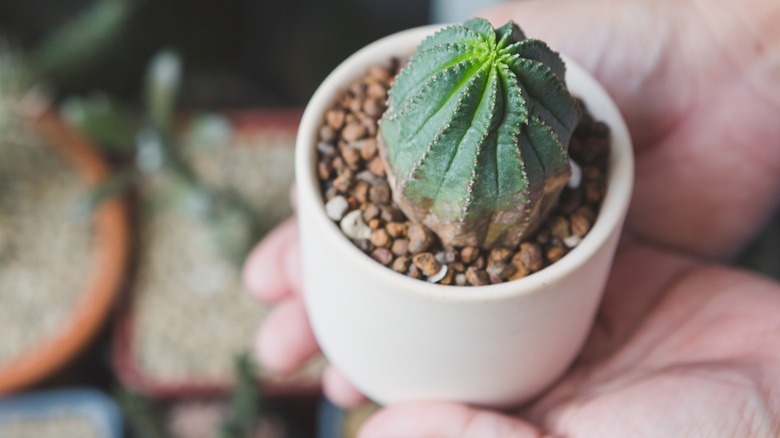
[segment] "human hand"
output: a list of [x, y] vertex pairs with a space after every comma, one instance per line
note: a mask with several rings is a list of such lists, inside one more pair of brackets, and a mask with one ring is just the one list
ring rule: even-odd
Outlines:
[[[780, 8], [764, 0], [736, 5], [726, 2], [674, 2], [546, 0], [506, 5], [482, 15], [499, 25], [513, 17], [530, 36], [542, 38], [592, 71], [604, 83], [626, 116], [636, 147], [637, 165], [636, 189], [624, 236], [594, 329], [576, 365], [547, 393], [512, 416], [454, 404], [428, 403], [394, 406], [379, 413], [366, 426], [364, 433], [382, 436], [539, 436], [543, 431], [559, 435], [598, 436], [750, 435], [771, 437], [780, 434], [780, 322], [780, 286], [748, 274], [707, 264], [706, 259], [725, 258], [737, 251], [780, 203], [780, 50], [780, 32], [769, 28], [779, 18]], [[247, 286], [263, 299], [282, 301], [263, 329], [257, 343], [262, 360], [269, 368], [289, 372], [318, 350], [296, 291], [300, 291], [295, 226], [289, 222], [268, 238], [248, 260], [246, 272]], [[356, 404], [361, 396], [332, 369], [325, 376], [325, 390], [337, 403]]]

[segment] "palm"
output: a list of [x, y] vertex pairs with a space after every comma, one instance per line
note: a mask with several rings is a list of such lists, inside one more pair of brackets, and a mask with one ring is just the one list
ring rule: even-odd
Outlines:
[[[592, 334], [573, 369], [545, 395], [519, 412], [530, 424], [502, 415], [449, 404], [402, 405], [382, 412], [367, 427], [382, 436], [498, 435], [513, 432], [520, 436], [539, 436], [538, 426], [554, 434], [598, 437], [701, 435], [775, 436], [780, 434], [780, 323], [780, 286], [736, 271], [705, 264], [704, 259], [725, 258], [737, 251], [780, 203], [780, 65], [780, 32], [771, 29], [780, 17], [780, 9], [771, 1], [753, 0], [747, 5], [724, 1], [536, 0], [503, 6], [485, 15], [497, 25], [514, 18], [530, 36], [544, 39], [594, 73], [614, 97], [626, 117], [635, 144], [637, 164], [636, 187], [623, 242]], [[267, 325], [260, 347], [266, 362], [281, 370], [289, 370], [317, 350], [300, 301], [288, 300]], [[280, 254], [295, 254], [294, 231], [291, 227], [271, 238], [248, 264], [248, 280], [263, 298], [279, 299], [300, 285], [278, 277]], [[343, 403], [356, 402], [354, 390], [332, 373], [325, 390]]]
[[[560, 35], [562, 47], [605, 82], [626, 115], [637, 147], [637, 187], [627, 226], [633, 236], [621, 248], [595, 328], [577, 364], [547, 395], [524, 410], [525, 416], [555, 433], [600, 436], [667, 436], [687, 433], [736, 435], [752, 426], [759, 437], [772, 435], [771, 413], [780, 414], [780, 400], [768, 396], [780, 389], [778, 365], [780, 341], [768, 339], [766, 333], [780, 330], [780, 324], [774, 322], [780, 309], [778, 286], [732, 271], [709, 267], [683, 253], [713, 257], [728, 255], [750, 236], [780, 200], [780, 126], [775, 122], [780, 95], [760, 95], [760, 85], [766, 86], [773, 71], [760, 62], [760, 29], [730, 29], [726, 10], [722, 16], [681, 2], [676, 4], [628, 2], [621, 4], [605, 8], [575, 5], [557, 9], [548, 6], [528, 13], [538, 16], [569, 10], [579, 23], [595, 22], [582, 14], [612, 11], [626, 28], [607, 26], [601, 32], [622, 35], [601, 35], [609, 44], [596, 49], [579, 45], [594, 38], [576, 38], [570, 23], [559, 23], [569, 31], [559, 32], [542, 17], [539, 34]], [[713, 34], [716, 29], [753, 32], [749, 39]], [[669, 20], [687, 20], [687, 25], [669, 26]], [[704, 60], [689, 55], [703, 52], [713, 54]], [[728, 190], [730, 184], [744, 184], [744, 190]], [[631, 23], [631, 16], [641, 18], [643, 23]], [[720, 46], [715, 50], [705, 50], [707, 44]]]
[[772, 424], [772, 415], [780, 415], [780, 399], [774, 396], [780, 388], [780, 324], [776, 317], [780, 309], [780, 289], [777, 285], [748, 275], [709, 266], [646, 247], [633, 246], [622, 249], [596, 326], [581, 357], [569, 374], [548, 393], [523, 411], [524, 417], [552, 432], [568, 436], [750, 436], [746, 431], [752, 430], [756, 436], [776, 436], [778, 424]]

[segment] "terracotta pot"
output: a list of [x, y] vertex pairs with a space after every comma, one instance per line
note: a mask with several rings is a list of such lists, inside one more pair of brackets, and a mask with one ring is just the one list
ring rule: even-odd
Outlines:
[[317, 90], [304, 112], [296, 144], [296, 171], [305, 299], [312, 327], [325, 356], [360, 390], [382, 405], [413, 400], [449, 400], [496, 407], [515, 405], [539, 393], [560, 377], [577, 355], [591, 327], [605, 285], [631, 195], [633, 180], [633, 152], [625, 122], [605, 90], [584, 70], [566, 58], [568, 85], [572, 93], [582, 98], [595, 118], [605, 121], [612, 130], [612, 148], [608, 176], [608, 191], [595, 224], [580, 244], [558, 262], [521, 280], [482, 287], [442, 286], [408, 278], [376, 263], [345, 237], [337, 225], [326, 216], [316, 174], [315, 140], [325, 112], [350, 82], [365, 73], [368, 66], [383, 63], [391, 57], [408, 57], [423, 38], [437, 30], [438, 26], [418, 28], [394, 34], [365, 47], [338, 66]]
[[[125, 272], [128, 243], [128, 228], [126, 207], [122, 199], [114, 198], [103, 203], [94, 215], [95, 245], [90, 280], [68, 320], [57, 333], [29, 350], [15, 360], [0, 366], [0, 395], [20, 389], [41, 379], [61, 367], [91, 340], [104, 321], [114, 302]], [[34, 122], [31, 128], [37, 130], [54, 149], [65, 157], [84, 180], [91, 184], [97, 184], [108, 176], [108, 168], [91, 147], [88, 141], [60, 120], [54, 113], [46, 112]]]

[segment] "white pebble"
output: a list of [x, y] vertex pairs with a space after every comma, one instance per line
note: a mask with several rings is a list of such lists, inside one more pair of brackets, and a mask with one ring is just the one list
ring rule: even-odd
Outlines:
[[568, 185], [570, 188], [575, 189], [579, 187], [581, 183], [582, 179], [582, 172], [580, 167], [574, 160], [570, 159], [569, 160], [571, 171], [571, 176]]
[[346, 236], [354, 240], [363, 240], [371, 238], [372, 230], [364, 221], [362, 217], [362, 210], [353, 210], [345, 215], [341, 221], [340, 224], [341, 229]]
[[579, 236], [575, 235], [571, 235], [563, 239], [563, 243], [569, 248], [573, 248], [577, 246], [581, 241], [582, 240]]
[[335, 221], [340, 221], [344, 216], [349, 206], [347, 201], [345, 197], [341, 196], [335, 196], [329, 201], [325, 205], [325, 209], [327, 216], [331, 219]]
[[448, 271], [448, 266], [445, 264], [443, 264], [440, 270], [435, 274], [427, 278], [427, 281], [431, 283], [437, 283], [443, 279], [446, 275]]

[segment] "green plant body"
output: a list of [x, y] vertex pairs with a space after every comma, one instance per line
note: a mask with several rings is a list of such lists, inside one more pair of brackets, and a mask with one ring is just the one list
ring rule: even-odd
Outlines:
[[404, 213], [413, 221], [423, 223], [438, 235], [445, 245], [456, 246], [475, 245], [483, 247], [514, 246], [535, 230], [557, 200], [570, 175], [568, 144], [582, 111], [569, 93], [564, 82], [565, 66], [560, 56], [539, 40], [527, 39], [518, 26], [511, 21], [497, 30], [485, 19], [475, 18], [460, 25], [448, 26], [421, 42], [409, 64], [400, 73], [389, 93], [389, 106], [381, 121], [381, 146], [394, 199]]

